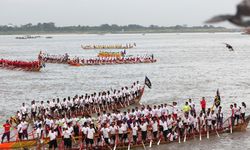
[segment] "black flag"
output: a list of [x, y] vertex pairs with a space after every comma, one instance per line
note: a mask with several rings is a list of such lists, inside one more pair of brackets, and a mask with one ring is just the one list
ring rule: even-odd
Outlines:
[[145, 85], [149, 86], [147, 87], [151, 89], [152, 86], [151, 82], [147, 76], [145, 78]]
[[219, 90], [218, 88], [216, 94], [215, 98], [214, 103], [216, 107], [220, 106], [221, 100]]

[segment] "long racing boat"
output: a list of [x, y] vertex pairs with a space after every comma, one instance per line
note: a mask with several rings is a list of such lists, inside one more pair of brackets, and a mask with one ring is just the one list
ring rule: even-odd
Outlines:
[[116, 45], [81, 45], [81, 48], [85, 50], [98, 49], [131, 49], [137, 46], [136, 45], [134, 42], [133, 44], [119, 45], [120, 44]]
[[[164, 140], [161, 132], [160, 136], [156, 139], [153, 140], [151, 133], [152, 129], [153, 128], [148, 128], [148, 131], [149, 135], [146, 141], [143, 142], [141, 138], [137, 137], [139, 138], [137, 142], [133, 143], [132, 131], [129, 128], [128, 133], [128, 142], [126, 143], [122, 143], [118, 141], [115, 142], [109, 145], [103, 144], [105, 143], [98, 144], [99, 135], [97, 132], [95, 135], [93, 148], [105, 150], [108, 149], [112, 149], [116, 150], [125, 149], [139, 148], [140, 147], [146, 149], [146, 147], [151, 147], [154, 145], [167, 144], [177, 142], [175, 143], [180, 143], [184, 142], [198, 138], [200, 141], [204, 138], [208, 138], [207, 139], [211, 138], [220, 137], [221, 134], [227, 133], [242, 132], [246, 131], [247, 128], [250, 120], [250, 115], [248, 115], [245, 121], [233, 126], [230, 125], [230, 118], [226, 119], [224, 122], [222, 127], [217, 129], [211, 130], [202, 130], [194, 132], [185, 132], [186, 134], [180, 136], [179, 133], [177, 138], [170, 140], [171, 139], [165, 140]], [[18, 141], [14, 141], [3, 143], [0, 144], [0, 149], [9, 149], [30, 148], [34, 147], [37, 149], [45, 148], [49, 141], [49, 138], [44, 138], [40, 140], [38, 140], [34, 138], [34, 132], [33, 130], [30, 134], [31, 138], [33, 135], [33, 138], [29, 140]], [[81, 150], [86, 149], [86, 145], [82, 141], [82, 136], [78, 136], [80, 137], [76, 137], [72, 138], [74, 139], [73, 149], [79, 149]], [[58, 148], [60, 149], [64, 149], [63, 142], [62, 138], [60, 136], [58, 139], [57, 137]], [[118, 133], [117, 135], [116, 134], [118, 140]]]
[[37, 72], [40, 71], [40, 70], [43, 66], [41, 62], [39, 61], [29, 61], [31, 62], [25, 61], [10, 60], [4, 59], [0, 59], [0, 68], [4, 68], [12, 70], [18, 70], [29, 71], [33, 71]]

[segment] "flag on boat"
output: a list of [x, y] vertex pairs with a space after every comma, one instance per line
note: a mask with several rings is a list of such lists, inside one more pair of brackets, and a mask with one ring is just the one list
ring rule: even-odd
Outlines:
[[221, 100], [220, 96], [219, 89], [217, 89], [216, 96], [215, 97], [214, 104], [216, 107], [220, 106]]
[[151, 89], [152, 85], [151, 82], [147, 76], [145, 76], [145, 85], [149, 86], [147, 87]]

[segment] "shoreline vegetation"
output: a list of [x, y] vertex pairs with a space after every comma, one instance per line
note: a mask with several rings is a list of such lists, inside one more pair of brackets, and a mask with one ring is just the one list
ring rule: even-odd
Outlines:
[[217, 27], [210, 25], [198, 26], [194, 26], [190, 27], [186, 25], [180, 25], [164, 27], [164, 26], [151, 25], [147, 27], [135, 24], [132, 24], [121, 26], [115, 24], [109, 25], [110, 24], [105, 24], [98, 26], [80, 26], [82, 25], [74, 26], [66, 26], [62, 27], [56, 26], [54, 22], [51, 22], [47, 23], [39, 23], [35, 25], [34, 25], [30, 23], [23, 25], [18, 26], [10, 24], [8, 25], [0, 25], [0, 35], [12, 35], [35, 34], [132, 34], [137, 33], [135, 34], [157, 33], [194, 33], [205, 32], [209, 33], [224, 32], [240, 32], [240, 30], [238, 29], [230, 29], [223, 27]]

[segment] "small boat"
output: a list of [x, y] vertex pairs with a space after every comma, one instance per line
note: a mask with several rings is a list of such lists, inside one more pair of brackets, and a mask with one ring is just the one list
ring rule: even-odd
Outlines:
[[[133, 148], [137, 148], [142, 147], [146, 148], [146, 146], [163, 144], [176, 143], [183, 141], [184, 142], [186, 141], [195, 139], [195, 137], [202, 139], [203, 137], [208, 138], [208, 132], [206, 131], [196, 132], [192, 133], [188, 133], [183, 137], [178, 138], [173, 140], [174, 141], [166, 140], [168, 141], [161, 140], [161, 135], [156, 141], [152, 141], [151, 138], [144, 142], [138, 139], [137, 144], [132, 143], [133, 139], [131, 130], [128, 130], [128, 143], [122, 143], [116, 142], [116, 145], [112, 144], [108, 146], [104, 144], [105, 145], [99, 146], [101, 145], [94, 145], [94, 148], [101, 149], [113, 149], [115, 146], [117, 150], [124, 149], [128, 149], [128, 147]], [[29, 148], [36, 147], [37, 149], [42, 148], [44, 148], [46, 144], [48, 144], [49, 140], [48, 138], [44, 138], [43, 137], [42, 142], [37, 140], [37, 139], [32, 138], [34, 139], [19, 141], [14, 141], [3, 143], [0, 144], [0, 149], [8, 149]], [[239, 123], [238, 125], [234, 125], [233, 127], [229, 125], [223, 127], [216, 130], [209, 131], [209, 136], [210, 134], [211, 138], [216, 136], [217, 134], [218, 138], [220, 134], [227, 133], [242, 132], [246, 131], [250, 120], [250, 114], [248, 117], [247, 115], [245, 122]], [[74, 143], [73, 149], [83, 149], [82, 137], [80, 136], [78, 137], [74, 137], [75, 145]], [[63, 149], [62, 137], [58, 138], [57, 137], [58, 147]], [[97, 143], [97, 140], [99, 136], [98, 132], [95, 136], [94, 143]], [[225, 120], [223, 124], [225, 124], [231, 119], [229, 118]], [[148, 127], [148, 133], [150, 134], [152, 129]], [[35, 135], [34, 131], [29, 134], [33, 136]], [[117, 137], [118, 139], [118, 134]]]

